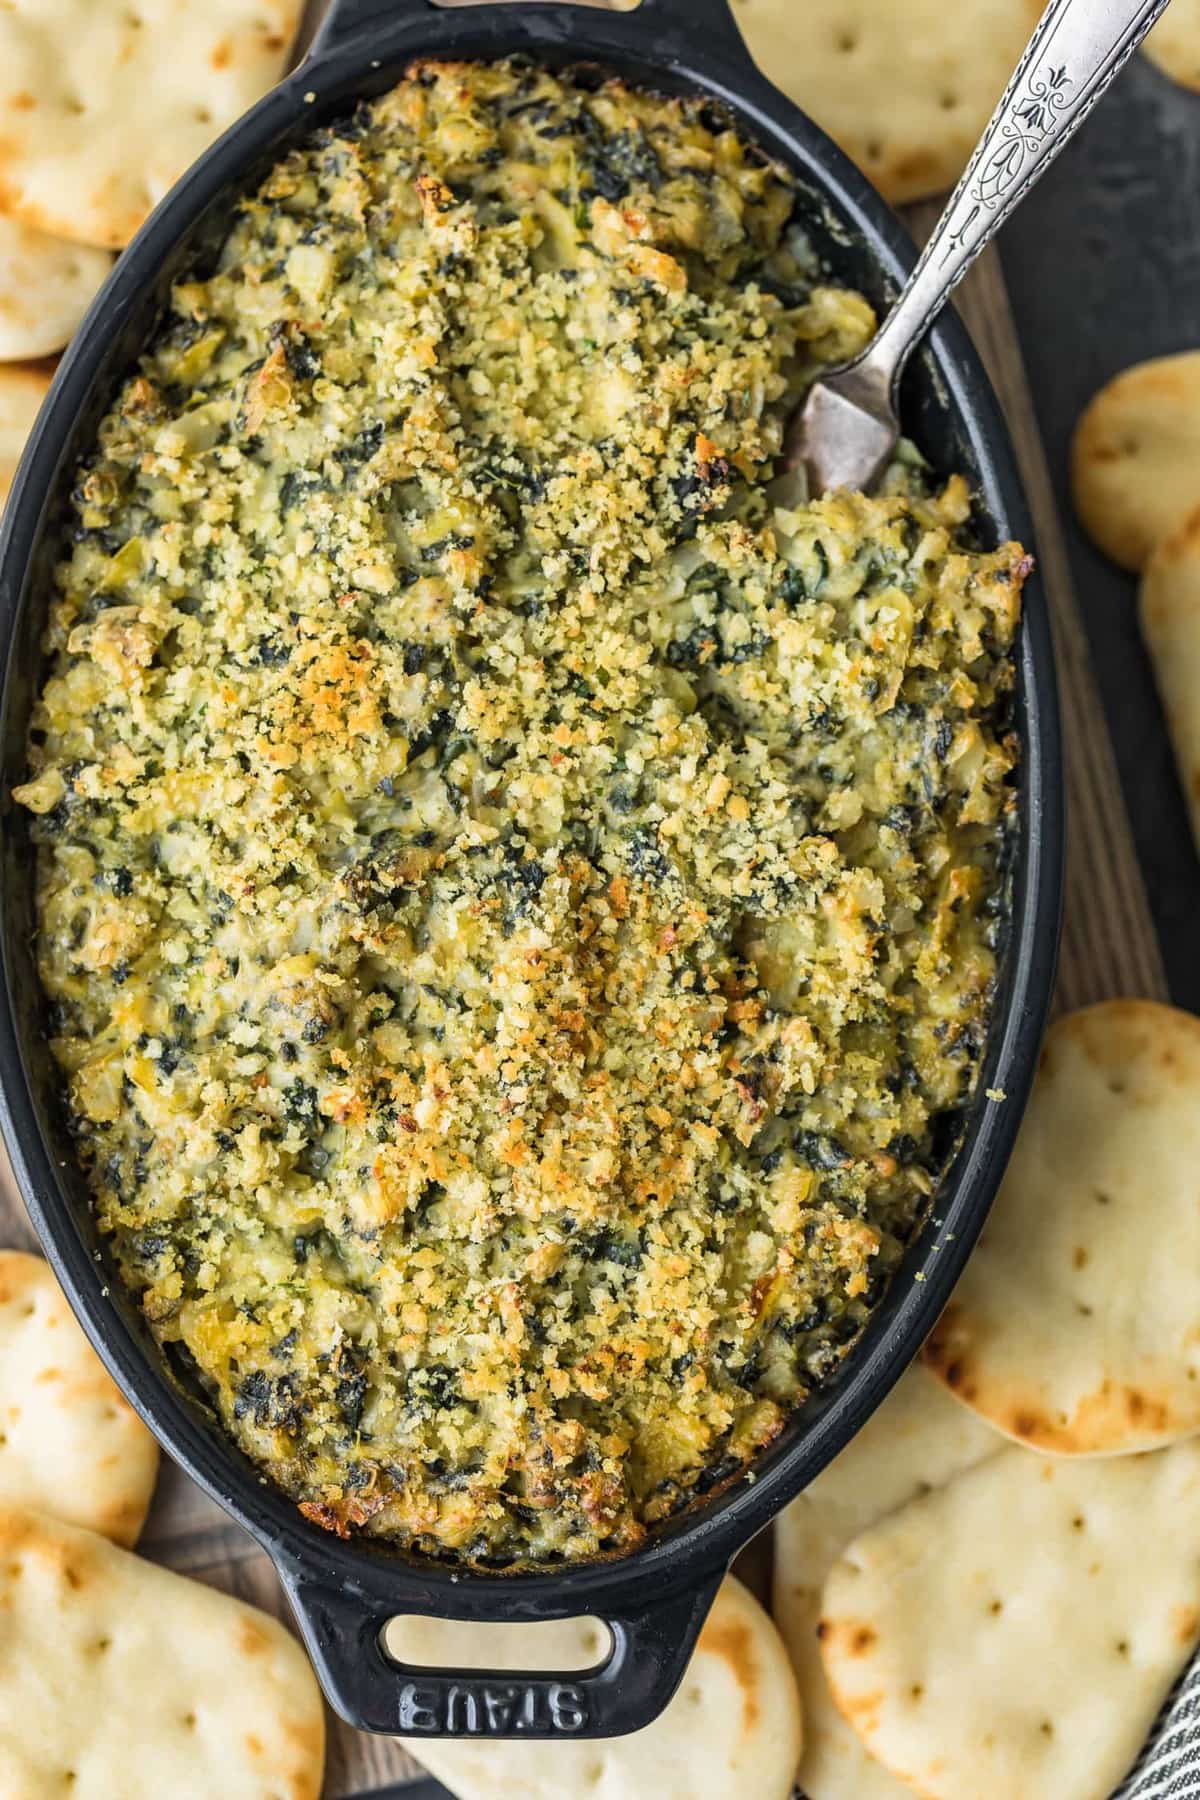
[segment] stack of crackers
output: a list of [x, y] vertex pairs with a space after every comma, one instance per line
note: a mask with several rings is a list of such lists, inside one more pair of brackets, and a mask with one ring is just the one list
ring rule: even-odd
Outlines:
[[97, 1360], [44, 1261], [21, 1252], [0, 1250], [0, 1794], [11, 1800], [71, 1795], [80, 1800], [161, 1800], [164, 1795], [242, 1800], [318, 1800], [324, 1760], [324, 1715], [318, 1687], [299, 1644], [269, 1615], [130, 1554], [145, 1520], [157, 1472], [158, 1446]]
[[54, 357], [64, 348], [121, 251], [156, 204], [197, 156], [283, 74], [297, 34], [302, 0], [37, 0], [37, 5], [0, 6], [0, 414], [0, 506], [11, 484], [21, 452], [54, 372]]
[[[1072, 448], [1072, 481], [1076, 508], [1083, 524], [1105, 555], [1140, 577], [1139, 608], [1142, 631], [1155, 668], [1198, 849], [1200, 845], [1200, 347], [1139, 364], [1117, 376], [1097, 394], [1079, 421]], [[1200, 0], [1196, 0], [1198, 38], [1200, 34]]]
[[1130, 1769], [1178, 1675], [1200, 1643], [1200, 1227], [1195, 1171], [1200, 1165], [1200, 1019], [1154, 1002], [1111, 1001], [1062, 1018], [1052, 1027], [1013, 1159], [979, 1246], [922, 1357], [851, 1445], [778, 1521], [774, 1607], [800, 1679], [806, 1732], [798, 1779], [809, 1800], [1012, 1800], [1103, 1800]]

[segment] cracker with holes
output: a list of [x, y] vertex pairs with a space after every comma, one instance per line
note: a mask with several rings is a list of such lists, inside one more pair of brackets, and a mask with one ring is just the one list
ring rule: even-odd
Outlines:
[[1090, 1462], [1050, 1460], [1010, 1448], [883, 1520], [853, 1542], [829, 1574], [823, 1598], [821, 1650], [837, 1702], [876, 1757], [928, 1800], [962, 1800], [966, 1796], [1020, 1796], [1022, 1800], [1095, 1800], [1111, 1791], [1135, 1759], [1170, 1687], [1200, 1638], [1200, 1441], [1146, 1455]]
[[0, 8], [0, 212], [58, 237], [111, 249], [125, 245], [153, 207], [206, 146], [280, 78], [296, 33], [301, 0], [43, 0], [34, 5]]
[[1200, 0], [1173, 0], [1166, 13], [1145, 40], [1144, 49], [1149, 58], [1171, 79], [1200, 93]]
[[908, 1370], [876, 1413], [834, 1461], [782, 1513], [776, 1523], [772, 1612], [791, 1656], [800, 1689], [804, 1723], [804, 1748], [796, 1779], [809, 1800], [903, 1800], [908, 1791], [867, 1749], [835, 1705], [824, 1671], [817, 1631], [825, 1576], [849, 1543], [875, 1521], [989, 1456], [1006, 1453], [1005, 1441], [993, 1428], [953, 1401], [930, 1373], [918, 1364]]
[[1200, 349], [1143, 362], [1122, 372], [1097, 393], [1080, 418], [1072, 444], [1071, 477], [1076, 510], [1085, 529], [1104, 553], [1126, 569], [1141, 570], [1157, 544], [1175, 532], [1200, 501]]
[[1200, 850], [1200, 504], [1181, 528], [1158, 547], [1146, 567], [1139, 592], [1139, 609], [1143, 636], [1152, 658], [1197, 846]]
[[131, 1546], [136, 1541], [147, 1513], [157, 1471], [158, 1451], [154, 1438], [117, 1389], [75, 1320], [51, 1270], [42, 1258], [14, 1251], [0, 1251], [0, 1505], [28, 1505]]
[[79, 1800], [160, 1800], [167, 1795], [220, 1796], [220, 1800], [318, 1800], [324, 1759], [324, 1717], [317, 1685], [300, 1646], [278, 1622], [252, 1607], [127, 1553], [97, 1536], [30, 1512], [0, 1509], [0, 1793], [29, 1800], [70, 1795]]
[[[655, 1800], [728, 1800], [732, 1794], [754, 1795], [754, 1800], [788, 1800], [801, 1744], [801, 1718], [795, 1683], [782, 1642], [764, 1610], [735, 1578], [725, 1579], [680, 1688], [660, 1719], [629, 1737], [586, 1742], [410, 1741], [405, 1746], [462, 1800], [492, 1800], [500, 1793], [535, 1800], [596, 1796], [598, 1800], [644, 1800], [650, 1770]], [[598, 1662], [605, 1646], [596, 1623], [582, 1618], [548, 1625], [461, 1625], [453, 1622], [407, 1618], [389, 1627], [388, 1647], [397, 1657], [414, 1663], [481, 1662], [499, 1670], [535, 1667], [582, 1668]]]
[[945, 191], [956, 183], [1040, 15], [1042, 0], [905, 0], [737, 0], [733, 11], [755, 59], [768, 76], [820, 124], [895, 205]]
[[1200, 1034], [1200, 1018], [1140, 999], [1106, 1002], [1061, 1018], [1052, 1025], [1014, 1154], [984, 1233], [924, 1352], [927, 1363], [957, 1396], [1007, 1434], [1039, 1450], [1070, 1455], [1112, 1454], [1148, 1449], [1200, 1431]]
[[0, 363], [0, 509], [8, 493], [28, 437], [52, 380], [53, 367], [46, 363]]
[[0, 217], [0, 362], [34, 359], [54, 355], [66, 345], [112, 266], [112, 253], [54, 238], [12, 219]]

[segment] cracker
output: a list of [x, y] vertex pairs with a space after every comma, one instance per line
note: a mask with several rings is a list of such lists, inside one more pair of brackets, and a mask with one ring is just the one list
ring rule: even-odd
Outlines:
[[[753, 1795], [755, 1800], [788, 1800], [801, 1744], [801, 1722], [795, 1682], [782, 1641], [764, 1610], [739, 1582], [730, 1577], [723, 1583], [679, 1691], [659, 1719], [630, 1737], [582, 1742], [503, 1742], [406, 1740], [406, 1747], [462, 1800], [493, 1800], [502, 1793], [526, 1800], [561, 1800], [568, 1795], [588, 1795], [597, 1800], [644, 1800], [650, 1770], [655, 1800], [728, 1800], [731, 1794]], [[408, 1618], [391, 1622], [387, 1641], [392, 1653], [415, 1663], [481, 1662], [498, 1669], [538, 1667], [578, 1668], [595, 1664], [603, 1650], [603, 1635], [594, 1622], [583, 1618], [549, 1625], [462, 1626], [449, 1622]]]
[[16, 1251], [0, 1251], [0, 1506], [29, 1506], [132, 1546], [146, 1516], [157, 1472], [158, 1450], [154, 1438], [111, 1380], [72, 1314], [49, 1266], [39, 1257]]
[[1200, 349], [1139, 363], [1120, 373], [1096, 394], [1080, 418], [1071, 449], [1071, 479], [1076, 510], [1085, 529], [1104, 553], [1126, 569], [1141, 570], [1156, 545], [1176, 530], [1200, 501]]
[[319, 1690], [300, 1646], [277, 1621], [242, 1603], [112, 1546], [106, 1540], [28, 1511], [0, 1510], [0, 1792], [17, 1800], [163, 1800], [163, 1796], [219, 1796], [221, 1800], [318, 1800], [324, 1755], [324, 1718]]
[[88, 0], [38, 0], [38, 4], [0, 9], [0, 211], [58, 237], [109, 248], [124, 246], [154, 206], [204, 148], [280, 78], [298, 25], [300, 0], [135, 0], [127, 6]]
[[1048, 1460], [1009, 1448], [893, 1514], [856, 1539], [830, 1573], [823, 1598], [822, 1652], [837, 1701], [874, 1754], [928, 1800], [1020, 1796], [1022, 1800], [1092, 1800], [1109, 1793], [1133, 1762], [1177, 1674], [1200, 1637], [1200, 1552], [1194, 1527], [1200, 1505], [1200, 1442], [1189, 1442], [1155, 1454], [1092, 1462]]
[[38, 358], [55, 354], [66, 345], [112, 266], [112, 253], [56, 239], [17, 221], [0, 216], [0, 362]]
[[1195, 91], [1200, 91], [1200, 0], [1173, 0], [1167, 12], [1146, 38], [1144, 45], [1147, 56], [1170, 78]]
[[1140, 587], [1139, 606], [1142, 630], [1154, 667], [1198, 850], [1200, 846], [1200, 505], [1179, 530], [1160, 545], [1148, 562]]
[[890, 201], [897, 205], [942, 192], [955, 184], [1002, 92], [1042, 10], [1040, 0], [905, 0], [735, 0], [734, 13], [755, 59], [766, 74], [834, 138]]
[[1196, 1197], [1200, 1161], [1200, 1018], [1146, 1000], [1107, 1001], [1058, 1020], [1050, 1030], [1016, 1150], [982, 1238], [925, 1349], [926, 1361], [958, 1396], [1004, 1432], [1040, 1450], [1071, 1455], [1128, 1452], [1156, 1447], [1200, 1430], [1200, 1208]]
[[804, 1722], [804, 1750], [796, 1779], [809, 1800], [903, 1800], [908, 1790], [870, 1754], [834, 1704], [824, 1672], [817, 1633], [823, 1585], [830, 1569], [854, 1537], [882, 1517], [990, 1455], [1004, 1453], [1005, 1441], [992, 1429], [946, 1395], [938, 1382], [918, 1364], [908, 1370], [876, 1413], [832, 1464], [779, 1516], [776, 1526], [772, 1613], [790, 1653], [799, 1684]]
[[53, 367], [43, 363], [0, 364], [0, 509], [8, 494], [27, 439], [52, 380]]

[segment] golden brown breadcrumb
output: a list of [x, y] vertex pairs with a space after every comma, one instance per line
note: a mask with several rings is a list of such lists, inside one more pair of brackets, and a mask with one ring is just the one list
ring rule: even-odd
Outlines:
[[877, 498], [845, 493], [808, 505], [773, 470], [785, 418], [814, 370], [861, 347], [873, 327], [866, 301], [825, 281], [794, 224], [791, 182], [706, 106], [506, 63], [427, 67], [287, 156], [244, 202], [215, 264], [184, 281], [80, 471], [51, 601], [50, 655], [20, 800], [38, 816], [41, 970], [98, 1218], [170, 1359], [204, 1388], [231, 1434], [317, 1521], [491, 1564], [618, 1550], [747, 1460], [842, 1357], [922, 1214], [975, 1079], [990, 1014], [1011, 811], [1010, 656], [1025, 565], [1019, 548], [970, 549], [965, 484], [926, 494], [910, 455]]

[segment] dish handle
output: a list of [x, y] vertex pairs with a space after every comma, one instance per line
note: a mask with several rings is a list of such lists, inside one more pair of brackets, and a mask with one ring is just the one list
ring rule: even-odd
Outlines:
[[681, 1681], [725, 1570], [708, 1571], [697, 1583], [655, 1601], [645, 1599], [597, 1615], [608, 1628], [612, 1642], [607, 1659], [590, 1669], [567, 1672], [432, 1668], [398, 1663], [384, 1650], [383, 1633], [390, 1616], [419, 1613], [437, 1616], [438, 1608], [399, 1599], [389, 1607], [352, 1590], [336, 1588], [286, 1564], [279, 1571], [325, 1694], [337, 1712], [357, 1729], [386, 1735], [536, 1739], [599, 1738], [628, 1734], [647, 1725], [663, 1711]]
[[[636, 32], [674, 27], [693, 44], [699, 37], [711, 44], [715, 38], [722, 47], [748, 61], [748, 54], [728, 0], [639, 0], [637, 7], [621, 7], [608, 0], [542, 0], [538, 10], [562, 14], [578, 9], [607, 12], [611, 24], [629, 26], [631, 43]], [[460, 12], [485, 5], [502, 11], [531, 4], [531, 0], [332, 0], [313, 47], [313, 52], [330, 50], [372, 25], [378, 26], [404, 18], [428, 17], [431, 12]]]

